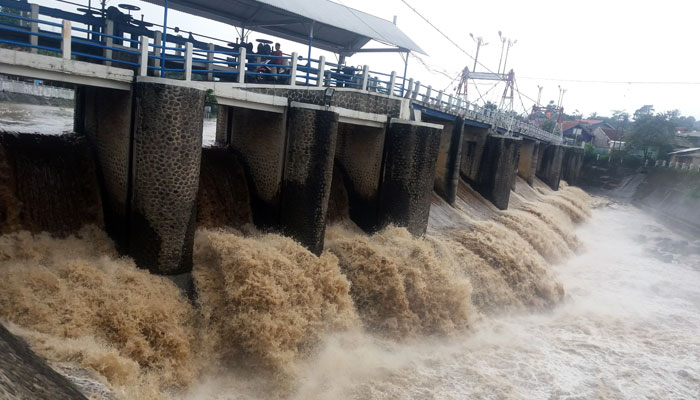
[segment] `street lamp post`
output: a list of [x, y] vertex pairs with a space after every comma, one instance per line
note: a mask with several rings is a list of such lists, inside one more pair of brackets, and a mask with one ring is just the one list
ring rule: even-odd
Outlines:
[[497, 71], [500, 75], [501, 71], [501, 65], [503, 58], [504, 50], [506, 42], [506, 38], [503, 36], [501, 31], [498, 31], [498, 34], [500, 39], [502, 43], [502, 47], [500, 56], [499, 61], [499, 66]]
[[471, 33], [470, 32], [470, 37], [477, 43], [477, 47], [476, 54], [474, 58], [474, 66], [472, 70], [472, 72], [474, 72], [476, 67], [479, 54], [480, 47], [488, 45], [488, 43], [484, 42], [483, 37], [476, 37]]
[[511, 41], [509, 38], [507, 42], [507, 47], [506, 51], [505, 60], [503, 66], [503, 70], [505, 73], [508, 57], [510, 48], [516, 44], [517, 42], [517, 40]]

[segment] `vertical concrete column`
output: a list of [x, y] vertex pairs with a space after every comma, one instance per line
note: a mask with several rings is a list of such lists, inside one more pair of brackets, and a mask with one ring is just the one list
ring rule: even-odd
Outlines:
[[461, 160], [462, 140], [462, 136], [464, 128], [464, 120], [458, 117], [453, 121], [443, 123], [444, 127], [441, 133], [440, 144], [437, 157], [434, 186], [434, 190], [446, 201], [450, 204], [454, 204], [456, 198]]
[[442, 125], [395, 119], [391, 119], [385, 139], [383, 176], [380, 188], [380, 221], [382, 225], [392, 224], [405, 227], [415, 235], [423, 235], [427, 227], [431, 200], [431, 195], [434, 183], [436, 161], [439, 148]]
[[76, 92], [75, 130], [87, 136], [93, 150], [97, 164], [97, 172], [101, 193], [105, 230], [115, 242], [120, 251], [127, 251], [127, 231], [131, 142], [132, 92], [113, 89], [90, 87], [80, 87]]
[[217, 111], [217, 118], [216, 125], [215, 142], [217, 145], [224, 146], [228, 145], [230, 142], [231, 128], [232, 124], [231, 117], [231, 107], [229, 106], [219, 104]]
[[544, 149], [542, 148], [543, 144], [541, 144], [540, 147], [538, 166], [536, 176], [543, 181], [554, 190], [558, 190], [561, 176], [561, 171], [564, 152], [564, 147], [559, 145], [550, 144], [544, 145]]
[[565, 147], [562, 165], [562, 178], [570, 184], [574, 186], [577, 182], [583, 162], [583, 149], [575, 147]]
[[76, 86], [74, 92], [74, 103], [73, 126], [73, 131], [77, 133], [85, 133], [85, 110], [86, 106], [85, 101], [86, 91], [86, 87], [80, 86]]
[[468, 182], [473, 183], [478, 180], [478, 175], [485, 144], [488, 136], [488, 128], [477, 128], [466, 124], [464, 130], [462, 137], [462, 142], [460, 166], [460, 176]]
[[362, 229], [368, 232], [375, 230], [378, 224], [379, 186], [386, 128], [339, 123], [337, 142], [335, 153], [335, 164], [339, 169], [343, 179], [343, 183], [348, 195], [348, 209], [350, 218]]
[[196, 89], [152, 83], [135, 83], [135, 111], [133, 135], [133, 149], [131, 211], [129, 231], [129, 252], [138, 265], [160, 274], [174, 275], [191, 271], [194, 232], [196, 219], [196, 199], [199, 182], [202, 140], [204, 92]]
[[520, 156], [518, 166], [518, 175], [526, 181], [529, 185], [533, 185], [537, 167], [539, 147], [539, 142], [535, 140], [525, 139], [523, 138], [520, 149]]
[[250, 193], [251, 209], [255, 225], [264, 229], [277, 228], [279, 224], [279, 212], [286, 137], [286, 113], [256, 110], [236, 107], [228, 107], [230, 134], [229, 138], [230, 148], [239, 159], [243, 165]]
[[474, 186], [479, 193], [494, 204], [499, 209], [504, 210], [508, 208], [509, 198], [512, 185], [517, 169], [520, 149], [521, 139], [510, 137], [492, 135], [487, 138], [481, 160], [481, 164], [479, 170], [478, 179]]
[[281, 213], [280, 219], [283, 232], [293, 237], [317, 255], [323, 251], [323, 241], [326, 215], [332, 180], [333, 164], [338, 128], [338, 113], [327, 111], [322, 107], [292, 102], [289, 108], [286, 152], [282, 186]]

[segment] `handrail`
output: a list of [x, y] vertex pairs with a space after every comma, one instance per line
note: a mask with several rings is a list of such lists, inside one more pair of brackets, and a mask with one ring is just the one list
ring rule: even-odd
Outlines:
[[[0, 42], [27, 49], [32, 52], [43, 50], [67, 59], [77, 58], [108, 65], [117, 64], [135, 70], [140, 77], [151, 74], [166, 76], [165, 72], [177, 72], [168, 78], [190, 80], [195, 75], [200, 79], [226, 81], [236, 84], [261, 83], [288, 86], [331, 86], [378, 93], [391, 97], [401, 98], [414, 104], [490, 125], [495, 128], [557, 143], [561, 141], [560, 135], [545, 131], [534, 125], [516, 120], [512, 114], [486, 108], [469, 102], [462, 98], [393, 72], [389, 73], [372, 70], [367, 66], [355, 67], [329, 62], [322, 56], [317, 59], [301, 57], [296, 53], [280, 56], [269, 54], [247, 54], [246, 47], [227, 47], [177, 36], [164, 45], [161, 32], [124, 24], [118, 24], [111, 20], [82, 16], [61, 10], [24, 4], [20, 7], [7, 7], [31, 13], [30, 17], [1, 11], [0, 16], [25, 22], [15, 25], [6, 21], [0, 23]], [[61, 33], [39, 29], [39, 25], [61, 27]], [[61, 23], [41, 19], [40, 14], [59, 19]], [[72, 23], [82, 24], [88, 27], [72, 27]], [[0, 0], [0, 5], [5, 6], [9, 1]], [[73, 36], [73, 31], [83, 34]], [[124, 37], [128, 33], [132, 38]]]

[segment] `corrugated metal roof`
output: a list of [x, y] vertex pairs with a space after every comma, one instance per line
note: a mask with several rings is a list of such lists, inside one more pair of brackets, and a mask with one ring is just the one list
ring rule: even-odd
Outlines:
[[675, 151], [667, 154], [672, 155], [678, 155], [688, 153], [697, 152], [695, 151], [700, 151], [700, 148], [688, 148], [690, 149], [686, 149]]
[[[390, 46], [426, 54], [423, 50], [396, 26], [390, 21], [326, 0], [169, 0], [170, 8], [211, 19], [302, 43], [307, 43], [312, 20], [314, 23], [314, 47], [338, 53], [343, 52], [352, 53], [360, 49], [372, 39]], [[163, 0], [145, 0], [151, 3], [163, 5]]]

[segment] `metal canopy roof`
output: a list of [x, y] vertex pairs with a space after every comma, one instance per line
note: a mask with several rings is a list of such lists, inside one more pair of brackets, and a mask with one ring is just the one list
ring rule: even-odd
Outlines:
[[[372, 39], [399, 49], [426, 54], [423, 50], [391, 22], [328, 0], [169, 0], [169, 8], [268, 34], [302, 43], [308, 43], [311, 24], [313, 20], [313, 46], [336, 53], [351, 54], [358, 51]], [[159, 5], [164, 5], [164, 0], [144, 0]]]

